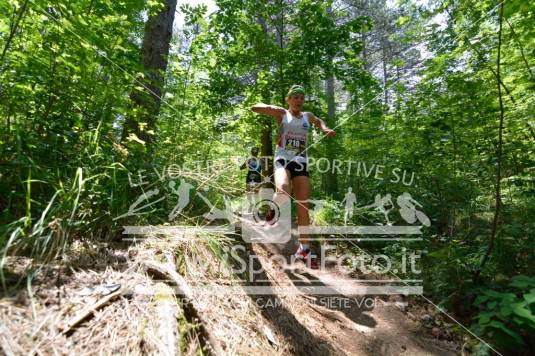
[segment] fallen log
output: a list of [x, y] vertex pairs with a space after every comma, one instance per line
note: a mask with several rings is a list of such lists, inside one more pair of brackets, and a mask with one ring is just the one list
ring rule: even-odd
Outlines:
[[157, 334], [160, 341], [159, 346], [160, 350], [159, 355], [168, 356], [180, 355], [178, 332], [178, 324], [177, 319], [179, 315], [179, 307], [176, 302], [172, 288], [163, 283], [158, 283], [155, 287], [155, 297], [158, 326]]
[[150, 273], [159, 278], [172, 281], [176, 286], [177, 289], [176, 294], [182, 299], [185, 310], [192, 320], [197, 320], [199, 331], [206, 343], [202, 346], [208, 346], [210, 353], [217, 355], [225, 355], [222, 348], [205, 321], [193, 304], [194, 295], [192, 290], [182, 276], [174, 270], [174, 265], [170, 264], [164, 264], [153, 261], [143, 261], [142, 264], [148, 273]]

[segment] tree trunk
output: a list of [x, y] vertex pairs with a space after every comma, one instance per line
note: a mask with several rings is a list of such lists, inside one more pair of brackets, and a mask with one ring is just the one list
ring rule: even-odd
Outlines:
[[[261, 156], [267, 158], [262, 161], [262, 166], [264, 177], [273, 177], [273, 161], [271, 158], [273, 155], [272, 128], [272, 123], [273, 119], [269, 118], [268, 120], [262, 120], [260, 125], [261, 129]], [[264, 54], [258, 47], [257, 52], [257, 66], [259, 71], [266, 70], [267, 67]], [[268, 27], [264, 18], [259, 14], [257, 18], [257, 23], [261, 26], [266, 44], [269, 39]], [[262, 97], [263, 102], [270, 102], [270, 96], [268, 91], [263, 88]], [[273, 183], [270, 187], [274, 187]]]
[[[283, 52], [284, 46], [284, 4], [283, 0], [279, 1], [280, 10], [278, 22], [275, 27], [276, 27], [276, 33], [277, 39], [281, 53]], [[280, 56], [279, 61], [279, 83], [281, 99], [281, 106], [286, 106], [285, 100], [285, 96], [286, 84], [284, 80], [284, 66], [285, 60], [284, 56]]]
[[382, 49], [382, 59], [383, 79], [384, 100], [385, 109], [388, 105], [388, 90], [387, 85], [388, 79], [387, 66], [388, 54], [387, 56], [386, 40], [387, 39], [383, 38]]
[[158, 14], [153, 15], [148, 18], [145, 24], [145, 30], [142, 48], [142, 56], [144, 73], [144, 77], [137, 80], [134, 84], [134, 88], [131, 93], [130, 97], [133, 105], [133, 113], [127, 116], [123, 130], [123, 141], [133, 133], [140, 139], [146, 142], [147, 149], [150, 150], [153, 142], [155, 141], [156, 119], [159, 114], [164, 83], [164, 76], [168, 62], [168, 57], [172, 32], [172, 28], [177, 2], [177, 0], [164, 0], [165, 6]]
[[[334, 75], [331, 74], [326, 81], [326, 96], [328, 108], [328, 119], [326, 120], [329, 127], [336, 127], [335, 120], [335, 90], [334, 92], [335, 80]], [[327, 173], [326, 177], [325, 192], [329, 195], [334, 194], [337, 187], [337, 176], [336, 172], [331, 169]], [[327, 158], [331, 164], [331, 168], [334, 159], [336, 150], [334, 146], [336, 142], [333, 140], [327, 140], [326, 144], [326, 148]]]
[[476, 277], [478, 277], [483, 269], [489, 257], [493, 250], [494, 244], [496, 238], [501, 205], [501, 174], [502, 152], [503, 136], [504, 114], [504, 109], [502, 96], [501, 75], [500, 69], [501, 53], [502, 30], [504, 2], [500, 3], [499, 18], [498, 44], [497, 65], [497, 71], [496, 69], [497, 79], [498, 97], [500, 110], [499, 127], [498, 133], [499, 139], [497, 150], [496, 171], [495, 205], [495, 209], [490, 240], [487, 250], [481, 261], [479, 268], [476, 273]]
[[[272, 117], [270, 120], [262, 123], [261, 140], [261, 153], [262, 157], [269, 157], [262, 161], [262, 166], [264, 170], [264, 177], [273, 177], [274, 172], [272, 156], [273, 156], [272, 133]], [[272, 179], [272, 183], [275, 181]]]
[[4, 60], [8, 50], [16, 33], [19, 29], [20, 22], [21, 22], [26, 12], [28, 3], [28, 0], [25, 0], [19, 12], [15, 21], [11, 24], [10, 28], [10, 32], [7, 40], [0, 56], [0, 68], [3, 67]]
[[362, 54], [362, 58], [365, 70], [369, 73], [370, 68], [368, 58], [367, 46], [366, 25], [367, 22], [364, 16], [366, 15], [365, 10], [366, 12], [366, 2], [365, 0], [362, 4], [362, 13], [360, 14], [361, 18], [361, 30]]
[[[325, 83], [326, 94], [326, 98], [328, 109], [328, 114], [327, 123], [330, 128], [336, 127], [335, 122], [335, 111], [336, 107], [335, 98], [335, 78], [333, 72], [333, 58], [329, 58], [327, 65], [328, 67], [326, 75], [327, 79]], [[337, 187], [337, 178], [336, 171], [330, 169], [325, 177], [325, 183], [324, 190], [327, 194], [332, 196], [335, 192]], [[336, 155], [335, 140], [327, 140], [326, 145], [326, 152], [327, 158], [331, 163], [330, 167], [332, 168], [332, 164]], [[333, 16], [331, 7], [330, 6], [326, 9], [329, 16]]]
[[363, 64], [366, 71], [369, 72], [369, 64], [367, 50], [366, 30], [365, 29], [365, 20], [363, 16], [362, 21], [361, 37], [362, 47], [362, 54]]

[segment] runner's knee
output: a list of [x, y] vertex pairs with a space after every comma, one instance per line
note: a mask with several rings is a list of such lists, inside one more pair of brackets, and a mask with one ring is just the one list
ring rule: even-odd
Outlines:
[[277, 193], [282, 194], [286, 193], [287, 194], [291, 193], [290, 192], [290, 187], [289, 183], [284, 182], [276, 185], [276, 189]]

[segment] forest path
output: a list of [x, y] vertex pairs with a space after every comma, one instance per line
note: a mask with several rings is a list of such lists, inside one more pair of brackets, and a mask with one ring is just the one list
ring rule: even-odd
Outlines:
[[[258, 258], [272, 286], [284, 287], [286, 293], [294, 294], [295, 298], [280, 298], [283, 302], [266, 310], [263, 314], [283, 338], [290, 338], [295, 352], [303, 354], [394, 355], [455, 355], [455, 344], [434, 338], [421, 325], [411, 320], [397, 305], [403, 305], [402, 296], [379, 296], [366, 293], [367, 284], [340, 273], [333, 265], [315, 270], [309, 269], [303, 263], [287, 268], [272, 257], [281, 254], [289, 255], [298, 243], [294, 235], [292, 240], [285, 244], [253, 244], [252, 251]], [[286, 314], [290, 310], [293, 317], [289, 318]], [[296, 288], [295, 294], [291, 292], [291, 288]]]
[[[193, 265], [190, 271], [184, 271], [184, 262], [177, 261], [177, 271], [182, 274], [193, 291], [192, 304], [202, 318], [202, 323], [220, 344], [225, 354], [326, 355], [451, 355], [459, 348], [456, 342], [437, 339], [394, 304], [402, 300], [401, 296], [384, 297], [361, 293], [366, 284], [339, 272], [332, 266], [319, 270], [310, 270], [301, 262], [289, 267], [273, 257], [277, 255], [290, 256], [297, 243], [295, 237], [285, 245], [246, 244], [245, 252], [255, 271], [253, 280], [225, 276], [213, 271], [197, 272]], [[96, 353], [107, 355], [128, 353], [134, 355], [158, 354], [161, 350], [159, 309], [162, 300], [157, 291], [162, 282], [172, 286], [170, 282], [149, 276], [143, 266], [144, 261], [164, 262], [171, 251], [181, 251], [180, 242], [172, 239], [150, 238], [139, 244], [124, 246], [104, 245], [95, 249], [79, 245], [78, 254], [71, 254], [63, 263], [51, 263], [36, 271], [29, 287], [24, 280], [0, 298], [0, 350], [7, 354], [68, 354], [91, 355]], [[82, 294], [88, 287], [93, 288], [112, 283], [121, 284], [121, 295], [97, 311], [94, 315], [67, 334], [61, 332], [63, 326], [81, 311], [103, 297], [96, 294]], [[187, 321], [179, 318], [180, 347], [184, 354], [196, 354], [202, 347], [202, 336], [194, 327], [200, 321], [187, 315]], [[13, 257], [6, 261], [7, 278], [13, 282], [21, 279], [31, 262], [28, 258]], [[189, 240], [181, 243], [196, 245], [195, 253], [199, 260], [217, 264], [217, 260], [208, 247]], [[223, 293], [206, 293], [206, 287], [221, 288]], [[246, 289], [258, 286], [268, 289], [262, 293]], [[172, 301], [183, 297], [171, 295]]]

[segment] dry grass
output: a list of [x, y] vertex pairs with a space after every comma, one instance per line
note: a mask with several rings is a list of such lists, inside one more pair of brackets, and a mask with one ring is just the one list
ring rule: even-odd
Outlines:
[[[211, 267], [216, 268], [219, 262], [208, 242], [188, 241], [179, 244], [163, 239], [148, 239], [138, 246], [132, 246], [127, 250], [116, 250], [101, 246], [85, 246], [81, 244], [75, 245], [64, 262], [41, 267], [35, 272], [28, 289], [26, 285], [27, 275], [16, 288], [14, 278], [26, 275], [31, 264], [30, 260], [20, 257], [6, 258], [5, 265], [11, 288], [0, 300], [0, 341], [9, 340], [8, 344], [3, 342], [5, 353], [47, 355], [72, 354], [82, 355], [155, 354], [159, 348], [156, 314], [156, 304], [153, 298], [155, 281], [148, 277], [136, 261], [145, 259], [165, 260], [165, 252], [174, 251], [184, 273], [183, 263], [190, 263], [185, 276], [188, 281], [194, 281], [202, 275], [193, 267], [192, 255], [212, 262]], [[203, 313], [227, 353], [232, 354], [268, 353], [273, 354], [283, 353], [284, 347], [272, 345], [265, 335], [262, 316], [248, 295], [228, 295], [223, 298], [200, 294], [195, 301], [195, 307]], [[100, 296], [82, 296], [78, 294], [82, 289], [109, 283], [121, 283], [124, 295], [96, 312], [93, 317], [74, 330], [70, 336], [63, 335], [59, 329], [80, 310], [96, 301]], [[181, 315], [179, 322], [180, 348], [185, 355], [204, 354], [194, 323]], [[215, 283], [222, 278], [228, 283], [239, 285], [239, 280], [229, 282], [229, 277], [207, 271], [202, 277]]]
[[[196, 309], [201, 313], [227, 354], [286, 354], [289, 348], [282, 342], [277, 345], [273, 345], [266, 336], [265, 327], [270, 328], [251, 297], [245, 294], [227, 294], [223, 296], [204, 293], [199, 293], [193, 302]], [[165, 252], [173, 251], [176, 257], [177, 269], [192, 286], [214, 285], [241, 286], [241, 281], [237, 276], [225, 273], [225, 269], [221, 267], [221, 246], [225, 246], [225, 242], [217, 241], [218, 236], [206, 235], [192, 239], [180, 241], [161, 239], [149, 239], [145, 241], [137, 257], [141, 260], [149, 258], [159, 261], [165, 260]]]
[[[12, 335], [12, 342], [25, 354], [76, 354], [80, 355], [99, 354], [139, 354], [152, 349], [150, 337], [144, 333], [145, 319], [151, 314], [148, 308], [149, 296], [133, 294], [119, 298], [95, 313], [94, 317], [85, 323], [70, 336], [61, 335], [60, 327], [80, 309], [95, 302], [96, 298], [91, 296], [87, 297], [78, 296], [77, 292], [87, 286], [94, 286], [106, 282], [122, 283], [123, 289], [132, 289], [148, 283], [145, 277], [139, 274], [122, 272], [109, 268], [100, 273], [89, 270], [76, 272], [69, 276], [63, 278], [60, 286], [45, 284], [35, 284], [33, 299], [29, 297], [27, 290], [21, 290], [12, 298], [3, 298], [0, 302], [0, 313], [2, 322]], [[35, 314], [32, 313], [32, 303], [35, 309]]]

